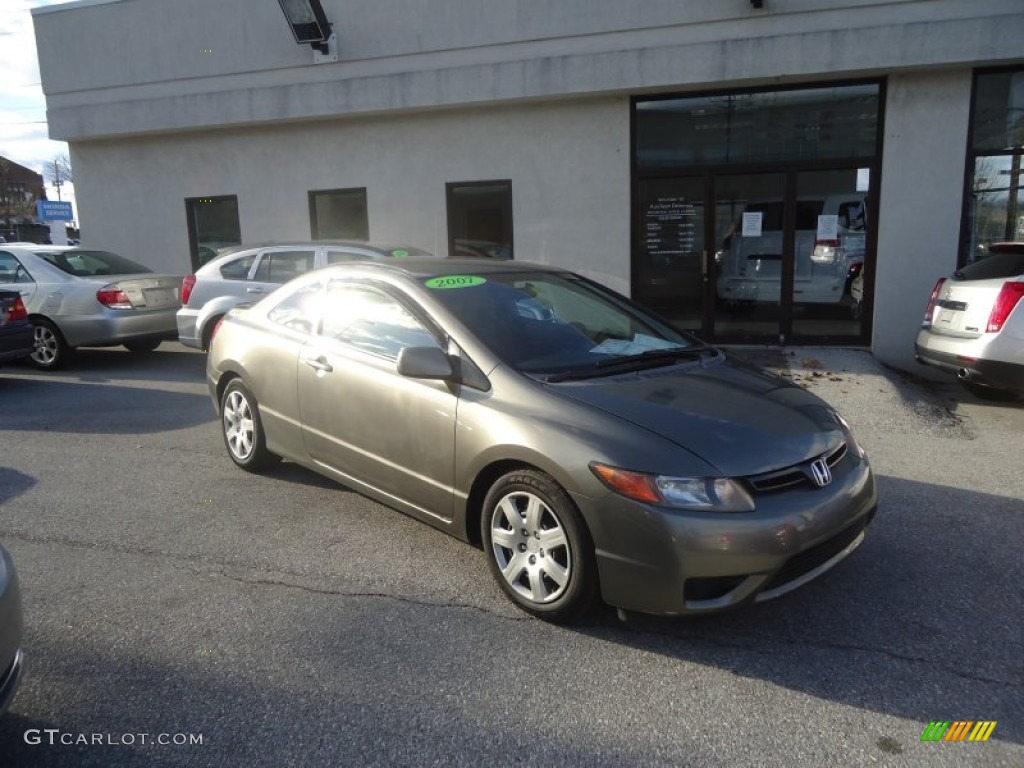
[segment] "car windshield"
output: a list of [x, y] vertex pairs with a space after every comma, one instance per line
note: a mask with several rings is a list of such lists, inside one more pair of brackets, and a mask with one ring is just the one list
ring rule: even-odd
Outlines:
[[695, 338], [676, 330], [639, 307], [592, 282], [568, 273], [534, 272], [489, 273], [485, 276], [453, 275], [424, 279], [424, 285], [504, 362], [526, 373], [545, 376], [552, 380], [604, 375], [626, 369], [666, 364], [695, 356], [707, 346]]
[[111, 252], [92, 250], [74, 250], [35, 251], [41, 258], [69, 275], [80, 277], [150, 273], [150, 269]]
[[993, 245], [987, 256], [956, 271], [955, 277], [962, 280], [979, 280], [1015, 277], [1024, 274], [1024, 243], [1006, 243]]

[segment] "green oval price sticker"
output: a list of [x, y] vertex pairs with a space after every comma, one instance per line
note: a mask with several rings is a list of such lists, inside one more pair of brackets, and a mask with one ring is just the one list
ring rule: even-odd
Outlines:
[[486, 279], [478, 276], [464, 275], [450, 275], [437, 277], [427, 280], [425, 284], [428, 288], [435, 289], [442, 289], [461, 288], [481, 285], [486, 283]]

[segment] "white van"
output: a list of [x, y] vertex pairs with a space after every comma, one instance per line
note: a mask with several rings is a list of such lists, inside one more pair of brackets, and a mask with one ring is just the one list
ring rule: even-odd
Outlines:
[[[849, 292], [851, 282], [859, 273], [863, 265], [866, 241], [866, 194], [856, 193], [796, 200], [794, 299], [795, 303], [840, 303]], [[716, 281], [718, 299], [728, 302], [760, 302], [775, 303], [780, 302], [783, 235], [782, 229], [783, 203], [779, 199], [747, 203], [743, 213], [760, 213], [760, 227], [751, 226], [744, 237], [742, 213], [725, 239], [722, 248], [716, 255], [717, 276]]]

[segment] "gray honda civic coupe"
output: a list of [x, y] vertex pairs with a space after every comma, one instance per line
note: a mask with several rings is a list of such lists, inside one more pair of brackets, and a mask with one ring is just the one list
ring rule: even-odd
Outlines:
[[483, 549], [493, 575], [505, 594], [527, 613], [555, 622], [583, 615], [599, 599], [618, 609], [669, 615], [700, 615], [782, 595], [831, 569], [860, 545], [877, 506], [877, 490], [867, 457], [837, 410], [803, 388], [734, 359], [594, 281], [561, 269], [518, 262], [451, 259], [393, 263], [356, 263], [309, 272], [255, 304], [229, 312], [213, 337], [206, 373], [230, 459], [243, 470], [260, 471], [286, 458]]

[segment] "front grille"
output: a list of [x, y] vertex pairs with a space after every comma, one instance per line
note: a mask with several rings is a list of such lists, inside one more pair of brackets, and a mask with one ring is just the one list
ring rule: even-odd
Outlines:
[[848, 450], [845, 440], [840, 446], [828, 453], [813, 458], [800, 464], [771, 472], [747, 478], [748, 482], [755, 492], [766, 493], [805, 483], [811, 487], [817, 487], [814, 483], [809, 468], [811, 463], [819, 459], [824, 459], [830, 468], [836, 465], [846, 456]]
[[847, 547], [865, 530], [873, 515], [869, 514], [863, 517], [857, 522], [832, 538], [798, 554], [787, 560], [784, 566], [762, 587], [763, 591], [772, 590], [796, 579], [822, 565]]

